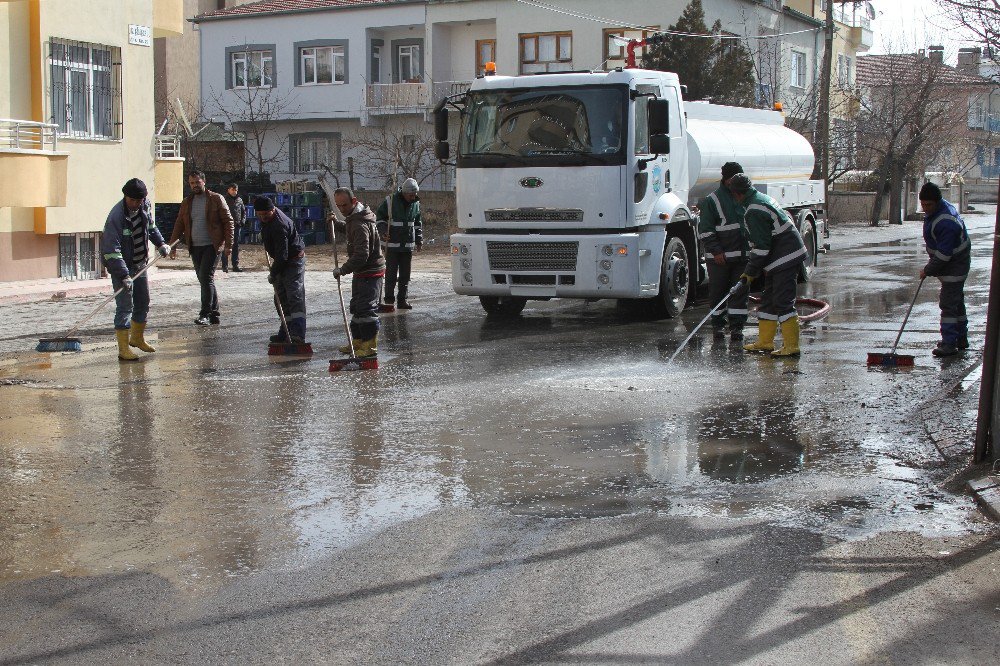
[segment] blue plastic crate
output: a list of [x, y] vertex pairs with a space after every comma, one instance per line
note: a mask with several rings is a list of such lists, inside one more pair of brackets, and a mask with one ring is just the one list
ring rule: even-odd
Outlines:
[[275, 204], [280, 207], [290, 206], [293, 205], [293, 195], [289, 194], [279, 193], [275, 193]]
[[323, 219], [323, 215], [324, 211], [322, 206], [309, 206], [305, 208], [305, 214], [303, 215], [306, 219], [315, 220], [319, 220]]

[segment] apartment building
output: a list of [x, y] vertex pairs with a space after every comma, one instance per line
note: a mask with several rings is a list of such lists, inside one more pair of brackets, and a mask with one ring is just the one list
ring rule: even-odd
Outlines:
[[[610, 6], [600, 0], [575, 0], [569, 12], [525, 0], [260, 0], [203, 14], [191, 19], [199, 28], [201, 59], [201, 97], [205, 116], [228, 119], [236, 130], [247, 133], [248, 169], [268, 172], [274, 180], [314, 177], [327, 167], [341, 182], [379, 189], [394, 181], [401, 166], [422, 162], [426, 172], [422, 187], [448, 188], [447, 173], [434, 172], [429, 111], [442, 96], [463, 91], [491, 60], [500, 74], [522, 74], [624, 66], [624, 38], [640, 37], [675, 23], [688, 2], [650, 3], [644, 0], [623, 0]], [[761, 106], [803, 94], [814, 79], [821, 45], [817, 18], [787, 9], [780, 0], [703, 0], [708, 25], [719, 19], [726, 33], [746, 39], [757, 61]], [[381, 164], [371, 165], [371, 153], [384, 153]], [[789, 78], [788, 67], [796, 68], [800, 78]]]
[[121, 199], [121, 184], [135, 176], [149, 184], [153, 201], [173, 201], [181, 198], [182, 166], [172, 140], [158, 143], [154, 128], [153, 95], [153, 37], [181, 34], [184, 19], [180, 3], [170, 0], [5, 0], [0, 3], [0, 33], [8, 36], [7, 47], [0, 48], [0, 129], [0, 282], [53, 278], [78, 279], [97, 277], [103, 272], [98, 254], [99, 236], [110, 208]]

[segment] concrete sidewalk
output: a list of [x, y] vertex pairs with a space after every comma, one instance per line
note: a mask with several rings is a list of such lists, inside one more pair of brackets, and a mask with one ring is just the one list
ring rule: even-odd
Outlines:
[[[51, 300], [62, 300], [68, 298], [86, 296], [104, 292], [110, 295], [112, 291], [110, 277], [89, 280], [68, 280], [61, 278], [55, 278], [7, 283], [0, 283], [0, 303], [18, 303]], [[154, 267], [147, 272], [151, 284], [161, 283], [186, 277], [194, 271], [172, 269], [162, 270]]]

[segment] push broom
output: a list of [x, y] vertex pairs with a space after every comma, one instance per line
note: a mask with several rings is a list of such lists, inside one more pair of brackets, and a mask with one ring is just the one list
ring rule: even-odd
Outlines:
[[[310, 356], [314, 353], [311, 344], [307, 342], [299, 343], [292, 342], [290, 339], [291, 336], [278, 292], [278, 286], [273, 284], [274, 294], [274, 300], [279, 313], [282, 325], [282, 329], [290, 340], [286, 342], [269, 342], [268, 355], [273, 356], [293, 355], [298, 356]], [[269, 272], [271, 268], [271, 260], [265, 249], [264, 253]]]
[[915, 293], [907, 310], [898, 334], [889, 353], [883, 353], [869, 352], [867, 358], [867, 366], [894, 367], [908, 367], [914, 365], [914, 356], [908, 355], [896, 354], [896, 350], [906, 324], [919, 293], [925, 278], [921, 278]]
[[[349, 326], [340, 277], [337, 275], [336, 280], [344, 326], [350, 351], [350, 357], [343, 359], [331, 359], [329, 368], [330, 372], [365, 370], [373, 370], [379, 368], [377, 356], [358, 358], [355, 351], [353, 336]], [[335, 269], [339, 269], [339, 260], [335, 227], [331, 224], [334, 255]]]
[[[124, 285], [109, 296], [96, 307], [82, 320], [72, 328], [62, 337], [40, 339], [36, 347], [37, 352], [58, 352], [65, 351], [78, 352], [82, 351], [82, 344], [80, 339], [72, 336], [79, 330], [106, 305], [115, 298], [125, 289]], [[152, 261], [134, 275], [133, 279], [143, 274], [160, 259], [161, 255], [157, 254]], [[180, 239], [169, 244], [169, 249], [173, 249]]]

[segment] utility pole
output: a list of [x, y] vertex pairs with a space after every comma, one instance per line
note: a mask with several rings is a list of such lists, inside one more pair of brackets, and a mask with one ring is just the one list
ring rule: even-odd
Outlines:
[[821, 83], [817, 125], [820, 153], [820, 170], [819, 177], [823, 179], [825, 215], [828, 223], [830, 218], [829, 199], [830, 195], [829, 186], [830, 164], [830, 98], [832, 78], [832, 55], [834, 35], [834, 23], [833, 12], [834, 0], [825, 0], [824, 50], [821, 71]]

